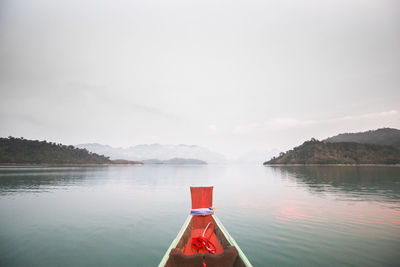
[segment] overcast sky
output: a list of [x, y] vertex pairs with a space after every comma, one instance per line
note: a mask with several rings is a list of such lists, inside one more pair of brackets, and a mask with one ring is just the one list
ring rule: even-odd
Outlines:
[[222, 1], [216, 0], [148, 1], [0, 0], [0, 136], [14, 136], [73, 144], [95, 142], [117, 146], [128, 146], [146, 143], [179, 144], [197, 144], [233, 157], [249, 150], [288, 149], [312, 137], [320, 139], [344, 132], [361, 131], [383, 127], [400, 127], [400, 2], [396, 0], [332, 0]]

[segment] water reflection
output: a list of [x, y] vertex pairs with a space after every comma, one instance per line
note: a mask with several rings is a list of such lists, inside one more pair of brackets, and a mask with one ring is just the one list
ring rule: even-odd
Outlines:
[[314, 194], [334, 193], [337, 197], [349, 200], [362, 200], [381, 201], [395, 203], [400, 203], [400, 168], [396, 167], [392, 167], [352, 166], [282, 166], [278, 167], [272, 167], [274, 171], [279, 173], [284, 179], [288, 179], [294, 182], [298, 185], [306, 186]]
[[[89, 181], [95, 181], [99, 176], [100, 173], [104, 172], [105, 168], [98, 168], [59, 167], [54, 168], [42, 167], [2, 167], [0, 170], [0, 194], [11, 194], [17, 192], [29, 191], [30, 192], [45, 192], [55, 187], [71, 185], [79, 183], [86, 183]], [[95, 177], [96, 179], [90, 179]]]
[[270, 167], [247, 165], [164, 166], [149, 165], [141, 167], [32, 168], [0, 168], [0, 266], [77, 266], [82, 265], [111, 266], [156, 266], [180, 228], [190, 208], [190, 194], [188, 188], [192, 185], [215, 185], [214, 203], [218, 216], [255, 266], [323, 266], [327, 265], [340, 266], [394, 266], [400, 262], [399, 250], [400, 246], [400, 168], [372, 167]]
[[11, 194], [19, 192], [44, 192], [55, 189], [66, 189], [72, 186], [81, 186], [88, 187], [96, 185], [113, 184], [123, 183], [128, 186], [148, 186], [187, 187], [191, 185], [207, 185], [214, 184], [223, 177], [226, 171], [225, 167], [218, 166], [188, 165], [181, 166], [177, 165], [150, 165], [141, 167], [133, 166], [115, 166], [91, 167], [0, 167], [0, 194]]

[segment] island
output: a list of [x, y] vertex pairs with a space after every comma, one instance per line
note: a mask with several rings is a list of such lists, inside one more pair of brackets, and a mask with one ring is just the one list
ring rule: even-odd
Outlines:
[[0, 138], [0, 165], [53, 165], [82, 166], [86, 165], [90, 166], [103, 165], [142, 165], [143, 163], [139, 161], [130, 161], [121, 159], [117, 160], [110, 160], [110, 158], [105, 156], [90, 152], [85, 149], [77, 148], [71, 145], [64, 145], [60, 143], [56, 143], [36, 140], [29, 140], [22, 137], [20, 138], [16, 138], [11, 136], [7, 138]]
[[400, 164], [400, 130], [392, 128], [379, 128], [379, 129], [353, 133], [344, 133], [319, 141], [314, 138], [291, 150], [284, 153], [280, 153], [278, 157], [274, 157], [268, 161], [264, 162], [264, 165], [289, 164], [289, 165], [298, 164], [336, 164], [357, 165], [361, 164], [378, 165], [393, 165]]
[[313, 138], [310, 140], [305, 142], [301, 145], [290, 150], [285, 153], [280, 153], [279, 157], [273, 157], [271, 160], [264, 162], [264, 165], [295, 164], [347, 164], [351, 165], [362, 164], [400, 164], [400, 150], [392, 146], [369, 144], [350, 142], [335, 142], [319, 141]]

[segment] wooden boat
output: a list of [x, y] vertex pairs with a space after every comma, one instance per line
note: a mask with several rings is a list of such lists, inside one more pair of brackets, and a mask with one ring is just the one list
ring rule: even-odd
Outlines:
[[192, 210], [177, 236], [173, 241], [160, 262], [159, 267], [168, 266], [187, 267], [191, 266], [196, 267], [210, 267], [215, 266], [222, 267], [235, 267], [252, 266], [236, 242], [229, 234], [220, 221], [216, 216], [212, 207], [212, 201], [213, 187], [191, 187]]

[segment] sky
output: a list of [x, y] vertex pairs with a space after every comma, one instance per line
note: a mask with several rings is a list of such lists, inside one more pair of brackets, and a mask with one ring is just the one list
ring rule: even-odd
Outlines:
[[0, 0], [0, 137], [12, 136], [59, 142], [66, 144], [97, 143], [126, 147], [134, 145], [155, 143], [200, 145], [234, 158], [249, 151], [287, 150], [311, 138], [323, 139], [344, 132], [355, 132], [386, 127], [400, 128], [400, 2], [396, 0], [328, 0], [226, 1], [216, 0], [150, 1]]

